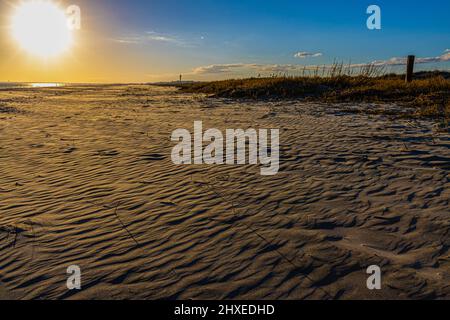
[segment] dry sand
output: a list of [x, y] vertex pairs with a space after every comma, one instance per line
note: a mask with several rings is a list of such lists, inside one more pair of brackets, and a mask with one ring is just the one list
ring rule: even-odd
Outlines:
[[[449, 133], [435, 131], [430, 122], [418, 122], [344, 113], [341, 106], [287, 102], [239, 102], [177, 93], [174, 89], [142, 86], [75, 87], [0, 91], [0, 298], [42, 299], [83, 298], [118, 299], [224, 299], [391, 299], [450, 298]], [[171, 161], [171, 132], [179, 127], [193, 130], [193, 120], [202, 120], [205, 128], [280, 128], [281, 166], [279, 175], [266, 177], [259, 175], [259, 166], [174, 166]], [[366, 287], [366, 268], [373, 264], [381, 265], [383, 271], [382, 291], [369, 291]], [[76, 264], [82, 268], [82, 291], [68, 291], [66, 287], [66, 267]]]

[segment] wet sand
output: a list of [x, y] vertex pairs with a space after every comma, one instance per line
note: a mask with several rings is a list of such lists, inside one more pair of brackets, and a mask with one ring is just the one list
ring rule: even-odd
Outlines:
[[[371, 107], [299, 103], [294, 101], [274, 102], [250, 102], [206, 98], [202, 96], [178, 93], [175, 89], [144, 86], [81, 86], [77, 87], [1, 90], [0, 96], [0, 298], [43, 299], [430, 299], [450, 299], [449, 133], [436, 130], [431, 122], [402, 120], [344, 112], [349, 108]], [[173, 129], [184, 128], [193, 131], [193, 122], [202, 119], [204, 128], [280, 128], [280, 173], [275, 176], [261, 176], [259, 165], [238, 166], [173, 165], [170, 156], [174, 143], [169, 139]], [[382, 291], [369, 291], [366, 286], [366, 267], [376, 264], [382, 268]], [[82, 270], [82, 291], [68, 291], [66, 285], [66, 267], [77, 264]]]

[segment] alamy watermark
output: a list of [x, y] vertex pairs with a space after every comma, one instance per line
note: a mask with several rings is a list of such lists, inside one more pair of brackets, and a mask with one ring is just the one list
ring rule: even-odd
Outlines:
[[66, 281], [66, 285], [69, 290], [81, 290], [81, 268], [77, 265], [72, 265], [68, 267], [66, 271], [69, 276]]
[[367, 9], [367, 14], [371, 15], [367, 18], [367, 28], [370, 30], [381, 30], [381, 8], [377, 5], [370, 5]]
[[372, 265], [367, 268], [367, 269], [366, 273], [370, 275], [367, 280], [366, 283], [368, 289], [371, 290], [381, 290], [381, 269], [378, 265]]
[[[226, 129], [225, 137], [219, 129], [209, 129], [203, 132], [203, 125], [202, 121], [195, 121], [193, 138], [189, 130], [183, 129], [178, 129], [172, 132], [171, 140], [179, 143], [173, 148], [171, 157], [173, 163], [179, 165], [196, 164], [219, 165], [225, 164], [230, 165], [260, 164], [263, 167], [260, 169], [261, 175], [276, 175], [279, 170], [279, 129], [261, 129], [257, 130], [251, 128], [246, 130], [240, 129]], [[203, 149], [204, 142], [209, 144]], [[270, 132], [270, 146], [269, 143], [269, 130]]]
[[81, 10], [79, 6], [75, 5], [71, 5], [67, 7], [65, 12], [67, 17], [67, 27], [71, 30], [80, 30], [81, 28]]

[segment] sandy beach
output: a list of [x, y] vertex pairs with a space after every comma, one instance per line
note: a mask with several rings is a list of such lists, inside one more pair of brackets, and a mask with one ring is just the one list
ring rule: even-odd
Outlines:
[[[450, 236], [449, 201], [450, 137], [448, 131], [439, 131], [431, 120], [414, 121], [345, 111], [370, 106], [280, 101], [253, 102], [180, 93], [176, 89], [139, 85], [73, 86], [59, 88], [30, 88], [0, 91], [0, 298], [41, 299], [450, 299]], [[207, 128], [280, 128], [280, 170], [276, 176], [261, 176], [257, 165], [173, 165], [170, 155], [174, 144], [169, 138], [174, 129], [183, 128], [192, 131], [194, 122], [200, 119]], [[368, 291], [366, 268], [377, 264], [383, 269], [382, 290]], [[68, 291], [66, 268], [76, 264], [82, 269], [82, 290]]]

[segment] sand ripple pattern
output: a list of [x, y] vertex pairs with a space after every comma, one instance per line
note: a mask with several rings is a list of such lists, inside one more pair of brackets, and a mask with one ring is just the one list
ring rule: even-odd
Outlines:
[[[450, 137], [448, 133], [436, 131], [430, 122], [414, 122], [344, 112], [339, 106], [293, 102], [247, 102], [180, 94], [173, 89], [144, 86], [88, 86], [0, 91], [0, 140], [0, 291], [11, 297], [31, 299], [73, 299], [92, 298], [115, 299], [348, 299], [355, 298], [450, 299], [450, 236], [449, 201]], [[281, 128], [281, 173], [273, 177], [259, 176], [259, 166], [175, 166], [170, 161], [170, 133], [177, 128], [193, 129], [194, 120], [202, 120], [205, 128]], [[365, 269], [372, 264], [381, 265], [383, 272], [383, 291], [367, 291]], [[82, 268], [82, 292], [66, 290], [66, 268], [74, 263]]]

